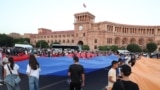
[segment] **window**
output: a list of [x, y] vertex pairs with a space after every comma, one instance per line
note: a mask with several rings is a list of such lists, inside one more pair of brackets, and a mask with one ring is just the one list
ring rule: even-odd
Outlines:
[[49, 38], [49, 36], [46, 37]]
[[55, 38], [57, 38], [57, 35], [55, 35]]
[[74, 37], [74, 34], [72, 34], [72, 37]]
[[76, 37], [78, 37], [78, 33], [76, 33]]
[[94, 49], [97, 49], [97, 46], [95, 44]]
[[62, 36], [65, 38], [65, 35]]
[[152, 34], [154, 34], [154, 29], [152, 29]]
[[59, 43], [61, 43], [61, 40], [59, 40]]
[[61, 35], [58, 36], [61, 38]]
[[69, 43], [69, 40], [67, 40], [67, 43]]
[[97, 39], [95, 39], [94, 42], [97, 43]]
[[122, 31], [124, 33], [125, 28], [123, 28]]
[[51, 38], [53, 38], [53, 35], [51, 35]]
[[107, 38], [107, 44], [112, 44], [112, 38]]
[[63, 40], [63, 43], [65, 43], [65, 40]]
[[118, 27], [115, 27], [115, 32], [118, 32]]
[[85, 36], [85, 33], [83, 33], [83, 36]]
[[74, 43], [74, 40], [72, 40], [72, 43]]
[[160, 29], [158, 29], [158, 34], [160, 34]]
[[107, 31], [112, 32], [113, 30], [113, 26], [109, 25], [107, 25]]

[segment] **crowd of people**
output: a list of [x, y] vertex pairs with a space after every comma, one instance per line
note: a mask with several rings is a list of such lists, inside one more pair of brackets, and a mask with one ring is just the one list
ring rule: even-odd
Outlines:
[[131, 65], [130, 63], [126, 64], [125, 62], [124, 64], [120, 58], [119, 61], [112, 61], [111, 67], [108, 72], [108, 84], [105, 88], [105, 90], [139, 90], [139, 86], [135, 83], [136, 82], [130, 81], [129, 77], [132, 72], [131, 69], [132, 65], [133, 67], [135, 63], [135, 61], [131, 61]]
[[19, 56], [31, 54], [36, 54], [38, 56], [53, 57], [67, 56], [72, 57], [75, 55], [80, 58], [90, 58], [98, 56], [106, 56], [112, 54], [110, 53], [114, 53], [110, 51], [106, 52], [92, 51], [82, 51], [71, 49], [67, 49], [63, 50], [61, 49], [45, 48], [31, 48], [33, 49], [29, 48], [21, 48], [15, 47], [17, 48], [13, 47], [0, 47], [0, 51], [1, 50], [3, 54], [5, 54], [13, 56]]
[[[3, 56], [7, 55], [14, 56], [21, 56], [31, 54], [35, 54], [36, 56], [45, 57], [57, 57], [66, 56], [70, 57], [77, 56], [79, 58], [89, 59], [94, 57], [101, 56], [108, 56], [112, 54], [119, 55], [122, 59], [123, 60], [129, 57], [130, 56], [132, 55], [128, 54], [122, 54], [117, 52], [107, 51], [82, 51], [70, 49], [60, 50], [62, 49], [45, 48], [47, 49], [43, 48], [42, 49], [38, 48], [34, 48], [32, 49], [24, 48], [0, 48], [0, 49], [2, 52]], [[139, 57], [140, 54], [136, 54], [135, 56], [137, 57], [135, 58]]]
[[[19, 71], [18, 73], [19, 68], [18, 64], [14, 63], [14, 60], [12, 56], [8, 56], [2, 57], [3, 50], [1, 48], [0, 50], [0, 86], [6, 84], [8, 90], [20, 90], [20, 88], [19, 84], [21, 80], [19, 76]], [[28, 62], [26, 73], [28, 77], [29, 81], [29, 89], [32, 90], [39, 90], [39, 78], [40, 68], [39, 63], [38, 63], [34, 54], [30, 54], [29, 57], [29, 64]]]
[[[134, 66], [137, 56], [128, 54], [125, 55], [112, 52], [90, 52], [82, 51], [84, 52], [75, 51], [71, 51], [67, 50], [63, 51], [56, 51], [52, 49], [37, 49], [33, 50], [18, 48], [13, 49], [13, 48], [5, 48], [1, 49], [0, 50], [0, 85], [1, 85], [5, 84], [1, 82], [5, 82], [8, 89], [9, 90], [20, 90], [19, 83], [15, 83], [13, 82], [12, 84], [8, 83], [14, 81], [11, 79], [17, 79], [18, 76], [19, 78], [19, 71], [18, 73], [19, 68], [20, 67], [16, 64], [11, 56], [17, 55], [20, 56], [24, 54], [28, 54], [29, 56], [29, 62], [27, 66], [26, 75], [28, 75], [29, 85], [30, 90], [39, 90], [39, 76], [40, 70], [41, 72], [40, 66], [36, 59], [36, 55], [37, 56], [44, 56], [51, 57], [66, 56], [73, 57], [74, 64], [70, 65], [68, 71], [68, 75], [70, 78], [70, 90], [81, 90], [81, 87], [85, 85], [85, 73], [84, 68], [79, 62], [79, 58], [90, 58], [98, 56], [107, 56], [113, 54], [115, 54], [119, 56], [119, 61], [113, 61], [111, 67], [111, 68], [108, 73], [108, 84], [106, 87], [107, 90], [117, 90], [117, 88], [121, 88], [121, 90], [139, 90], [138, 87], [138, 85], [130, 81], [129, 81], [127, 77], [131, 74], [131, 67]], [[3, 57], [3, 53], [7, 54], [5, 55], [7, 56]], [[131, 86], [127, 85], [130, 84], [131, 84]], [[3, 76], [4, 73], [4, 78]]]
[[[134, 66], [134, 65], [136, 61], [136, 57], [133, 55], [128, 55], [126, 56], [124, 57], [126, 58], [123, 58], [120, 56], [118, 61], [114, 60], [113, 60], [111, 64], [111, 68], [109, 69], [108, 76], [108, 85], [106, 85], [105, 90], [139, 90], [139, 86], [135, 83], [134, 82], [129, 80], [129, 77], [132, 71], [131, 72], [131, 67]], [[68, 75], [70, 78], [70, 83], [69, 81], [70, 85], [69, 90], [82, 90], [82, 88], [85, 84], [85, 76], [84, 69], [83, 65], [80, 65], [79, 62], [79, 58], [76, 56], [73, 57], [74, 64], [73, 64], [69, 66]]]

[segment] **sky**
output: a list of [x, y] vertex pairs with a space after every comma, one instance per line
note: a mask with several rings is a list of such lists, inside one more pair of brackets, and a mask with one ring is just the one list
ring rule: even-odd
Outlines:
[[[95, 21], [96, 22], [107, 21], [125, 24], [142, 25], [160, 25], [160, 0], [0, 0], [0, 33], [4, 33], [8, 34], [12, 32], [16, 32], [21, 34], [28, 33], [38, 33], [38, 28], [47, 28], [53, 30], [51, 31], [74, 30], [74, 14], [76, 13], [88, 11], [96, 16]], [[86, 8], [83, 7], [83, 3], [85, 3], [86, 7]]]

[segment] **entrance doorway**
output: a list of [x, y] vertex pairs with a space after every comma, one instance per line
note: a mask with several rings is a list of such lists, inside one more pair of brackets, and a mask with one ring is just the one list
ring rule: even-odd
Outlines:
[[83, 41], [78, 41], [78, 43], [76, 44], [83, 46]]

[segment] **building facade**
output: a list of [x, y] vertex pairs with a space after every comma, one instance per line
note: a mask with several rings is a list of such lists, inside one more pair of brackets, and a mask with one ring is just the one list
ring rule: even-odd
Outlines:
[[116, 45], [120, 47], [124, 47], [129, 44], [134, 43], [140, 45], [141, 47], [145, 47], [148, 42], [155, 42], [158, 46], [160, 43], [160, 26], [148, 26], [132, 25], [120, 24], [106, 21], [100, 22], [95, 22], [95, 16], [92, 14], [88, 12], [81, 12], [83, 13], [78, 13], [74, 14], [75, 21], [74, 22], [74, 30], [62, 31], [53, 31], [49, 29], [41, 28], [38, 29], [38, 34], [31, 34], [30, 36], [31, 42], [34, 46], [39, 40], [44, 40], [48, 42], [50, 44], [54, 42], [59, 42], [60, 44], [71, 45], [78, 45], [76, 44], [85, 45], [89, 45], [90, 49], [93, 50], [97, 50], [98, 48], [98, 46], [102, 46], [106, 45], [110, 46], [111, 45]]
[[7, 35], [11, 37], [14, 38], [22, 38], [22, 36], [18, 33], [11, 33]]

